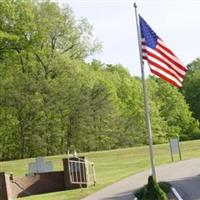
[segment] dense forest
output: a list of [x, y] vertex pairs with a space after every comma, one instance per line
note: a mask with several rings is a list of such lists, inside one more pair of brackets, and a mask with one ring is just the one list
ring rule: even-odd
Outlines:
[[[142, 87], [140, 77], [131, 76], [125, 67], [118, 65], [106, 64], [96, 60], [86, 63], [85, 58], [101, 51], [101, 43], [93, 36], [92, 27], [86, 19], [77, 19], [68, 5], [60, 7], [57, 3], [46, 1], [26, 1], [4, 0], [0, 2], [0, 113], [0, 160], [6, 160], [45, 155], [61, 154], [74, 149], [78, 151], [92, 151], [128, 147], [147, 143]], [[147, 81], [154, 144], [163, 143], [172, 137], [177, 137], [183, 140], [187, 140], [200, 138], [199, 122], [200, 118], [200, 60], [198, 59], [190, 63], [183, 89], [179, 90], [161, 80], [150, 76]]]

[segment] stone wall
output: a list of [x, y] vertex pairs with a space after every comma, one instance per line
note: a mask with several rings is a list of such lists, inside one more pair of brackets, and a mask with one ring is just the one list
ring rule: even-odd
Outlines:
[[40, 194], [52, 192], [61, 191], [65, 190], [64, 177], [64, 172], [62, 171], [58, 171], [54, 172], [49, 172], [36, 174], [32, 176], [14, 177], [10, 179], [10, 174], [1, 173], [0, 176], [0, 181], [2, 188], [1, 186], [0, 200], [7, 200], [20, 197], [32, 195], [36, 194]]
[[33, 176], [18, 177], [14, 178], [12, 182], [11, 183], [12, 193], [12, 197], [16, 198], [17, 197], [21, 197], [30, 195], [47, 193], [52, 192], [61, 191], [65, 189], [64, 184], [64, 172], [62, 171], [55, 171], [57, 172], [52, 172], [40, 173]]
[[[73, 173], [69, 171], [69, 161], [66, 157], [66, 159], [63, 159], [63, 163], [64, 171], [57, 171], [51, 172], [37, 173], [33, 175], [19, 177], [15, 177], [10, 174], [2, 173], [0, 173], [0, 200], [10, 200], [14, 198], [22, 197], [31, 195], [47, 193], [59, 191], [63, 191], [69, 189], [73, 189], [83, 187], [87, 187], [87, 184], [76, 183], [72, 183], [70, 177], [74, 175]], [[85, 181], [87, 181], [86, 172], [86, 168], [85, 164], [83, 164], [78, 166], [78, 168], [74, 165], [72, 172], [73, 170], [73, 172], [78, 169], [80, 171], [76, 171], [75, 177], [77, 176], [80, 178], [76, 178], [76, 182], [78, 182], [84, 179], [85, 177]], [[72, 158], [72, 160], [77, 161], [80, 159], [78, 158]], [[80, 157], [84, 162], [85, 158], [84, 157]]]
[[0, 175], [0, 200], [8, 200], [12, 199], [12, 189], [10, 185], [10, 174], [4, 173], [6, 172], [1, 172]]

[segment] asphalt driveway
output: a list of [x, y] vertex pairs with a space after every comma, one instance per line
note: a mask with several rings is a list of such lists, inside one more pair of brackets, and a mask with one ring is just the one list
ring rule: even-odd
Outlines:
[[[185, 200], [200, 200], [200, 158], [194, 159], [182, 161], [174, 163], [163, 165], [156, 168], [157, 176], [158, 181], [167, 181], [171, 183], [177, 190], [181, 196]], [[81, 200], [133, 200], [133, 191], [137, 189], [147, 183], [148, 176], [150, 175], [150, 169], [141, 173], [134, 175], [122, 180], [102, 189], [95, 193]]]

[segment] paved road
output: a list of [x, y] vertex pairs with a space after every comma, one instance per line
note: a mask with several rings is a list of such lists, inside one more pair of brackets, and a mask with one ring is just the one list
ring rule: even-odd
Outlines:
[[[168, 181], [172, 183], [175, 187], [184, 200], [200, 200], [200, 159], [192, 159], [190, 160], [182, 161], [175, 163], [163, 165], [156, 168], [157, 175], [158, 181]], [[147, 183], [148, 176], [151, 174], [149, 170], [129, 177], [125, 179], [111, 185], [81, 200], [133, 200], [133, 191]]]

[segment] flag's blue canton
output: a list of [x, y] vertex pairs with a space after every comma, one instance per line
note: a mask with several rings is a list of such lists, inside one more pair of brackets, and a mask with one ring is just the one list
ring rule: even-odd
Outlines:
[[143, 39], [144, 37], [146, 45], [147, 46], [153, 49], [155, 48], [157, 43], [157, 39], [159, 38], [157, 35], [146, 22], [141, 16], [139, 16], [141, 35]]

